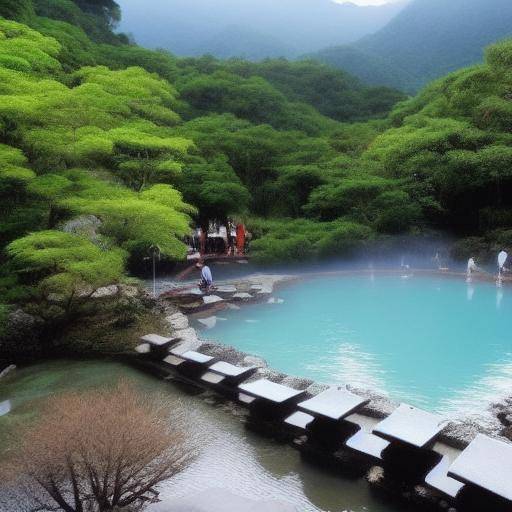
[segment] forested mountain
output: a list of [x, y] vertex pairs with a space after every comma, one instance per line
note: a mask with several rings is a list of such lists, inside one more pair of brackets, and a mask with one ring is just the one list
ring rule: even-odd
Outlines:
[[177, 261], [185, 256], [184, 238], [194, 224], [230, 217], [244, 219], [255, 237], [250, 248], [256, 262], [286, 262], [345, 256], [398, 234], [424, 234], [433, 228], [471, 237], [457, 246], [457, 255], [467, 256], [512, 242], [512, 104], [512, 41], [489, 47], [485, 64], [456, 72], [430, 85], [415, 98], [394, 104], [405, 97], [390, 89], [363, 87], [355, 78], [317, 63], [270, 60], [257, 64], [241, 60], [220, 61], [211, 57], [181, 58], [129, 44], [126, 37], [112, 32], [121, 14], [113, 0], [1, 0], [0, 16], [0, 251], [0, 317], [13, 308], [23, 308], [44, 321], [53, 335], [89, 309], [89, 298], [99, 286], [126, 282], [157, 245], [165, 262]]
[[383, 28], [352, 45], [328, 48], [318, 53], [315, 57], [336, 67], [348, 71], [368, 83], [392, 86], [405, 91], [416, 91], [430, 81], [456, 69], [482, 61], [484, 48], [488, 45], [512, 34], [512, 3], [508, 0], [413, 0]]
[[240, 57], [257, 60], [268, 57], [294, 57], [321, 49], [327, 46], [352, 42], [383, 27], [402, 8], [406, 1], [376, 7], [372, 6], [361, 7], [350, 3], [340, 4], [330, 0], [226, 0], [148, 0], [141, 2], [137, 0], [119, 0], [123, 13], [121, 30], [133, 34], [138, 42], [146, 47], [167, 49], [180, 56], [197, 56], [208, 54], [223, 58]]
[[[110, 0], [1, 0], [0, 11], [0, 63], [0, 295], [4, 304], [22, 305], [59, 331], [82, 311], [94, 290], [106, 284], [125, 281], [127, 272], [138, 270], [153, 246], [158, 246], [165, 261], [177, 261], [185, 256], [184, 237], [195, 222], [204, 223], [213, 218], [242, 217], [257, 223], [260, 234], [269, 229], [256, 216], [300, 216], [310, 191], [345, 163], [331, 139], [343, 121], [382, 118], [403, 95], [387, 89], [369, 89], [348, 75], [312, 62], [291, 63], [281, 60], [254, 64], [236, 59], [225, 63], [212, 58], [182, 59], [129, 44], [126, 37], [111, 32], [121, 16], [117, 5]], [[348, 230], [358, 237], [365, 236], [369, 228], [342, 221], [321, 225], [320, 238], [335, 230]], [[0, 317], [10, 308], [0, 305]], [[374, 121], [376, 129], [384, 121]], [[314, 220], [306, 223], [316, 229]]]

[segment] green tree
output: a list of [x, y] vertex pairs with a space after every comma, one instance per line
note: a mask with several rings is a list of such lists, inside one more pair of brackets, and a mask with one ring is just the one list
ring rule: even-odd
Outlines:
[[83, 300], [89, 297], [99, 288], [119, 281], [122, 276], [124, 267], [125, 253], [118, 249], [102, 250], [91, 242], [82, 238], [70, 234], [57, 231], [40, 231], [16, 240], [7, 246], [7, 251], [16, 270], [22, 278], [36, 279], [37, 285], [45, 297], [56, 296], [68, 313]]
[[207, 225], [209, 219], [216, 219], [225, 220], [232, 215], [245, 213], [249, 208], [251, 197], [248, 191], [224, 157], [218, 156], [210, 162], [204, 161], [194, 162], [186, 165], [183, 175], [179, 183], [180, 188], [183, 192], [185, 198], [188, 202], [199, 206], [199, 221], [201, 225]]

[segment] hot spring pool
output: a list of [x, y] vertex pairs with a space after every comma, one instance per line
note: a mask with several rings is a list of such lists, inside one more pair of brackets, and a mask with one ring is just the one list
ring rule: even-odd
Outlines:
[[497, 289], [493, 283], [466, 284], [463, 278], [379, 276], [336, 276], [302, 280], [277, 290], [274, 296], [283, 299], [283, 303], [250, 305], [236, 311], [222, 311], [218, 315], [216, 324], [204, 336], [231, 345], [245, 352], [261, 356], [274, 368], [288, 374], [311, 378], [318, 382], [346, 384], [379, 390], [396, 399], [452, 416], [482, 411], [489, 403], [512, 389], [512, 288]]

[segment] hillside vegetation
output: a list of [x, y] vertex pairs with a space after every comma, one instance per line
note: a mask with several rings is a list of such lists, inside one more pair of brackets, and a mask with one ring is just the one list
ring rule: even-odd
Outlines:
[[186, 248], [184, 240], [194, 222], [206, 223], [211, 218], [270, 216], [300, 217], [310, 191], [325, 181], [325, 175], [337, 172], [339, 152], [334, 145], [335, 132], [345, 129], [339, 122], [383, 117], [403, 95], [392, 90], [367, 88], [351, 77], [313, 62], [289, 63], [282, 60], [253, 64], [238, 60], [223, 63], [212, 58], [178, 59], [167, 53], [150, 51], [128, 43], [127, 37], [112, 32], [122, 13], [112, 0], [11, 0], [0, 3], [0, 132], [0, 242], [2, 263], [0, 315], [7, 315], [10, 305], [23, 305], [50, 323], [67, 321], [87, 307], [89, 297], [100, 287], [125, 280], [129, 271], [137, 271], [156, 245], [169, 262], [184, 259]]
[[395, 91], [381, 88], [369, 89], [350, 76], [311, 62], [266, 61], [257, 65], [239, 60], [221, 62], [212, 58], [180, 59], [166, 53], [142, 49], [111, 31], [121, 14], [112, 0], [25, 0], [1, 3], [0, 36], [0, 239], [2, 263], [0, 315], [5, 317], [14, 306], [21, 306], [49, 323], [68, 322], [90, 308], [88, 300], [100, 286], [126, 282], [128, 274], [136, 272], [157, 245], [168, 262], [183, 259], [186, 247], [183, 241], [192, 224], [231, 217], [244, 219], [255, 236], [251, 254], [261, 262], [292, 262], [349, 255], [374, 241], [397, 234], [424, 233], [433, 227], [472, 237], [458, 245], [458, 255], [511, 242], [512, 86], [512, 42], [489, 47], [484, 65], [459, 71], [430, 85], [418, 97], [392, 105], [405, 98]]
[[512, 35], [512, 3], [508, 0], [411, 0], [411, 2], [384, 27], [372, 34], [349, 46], [332, 46], [314, 56], [318, 59], [340, 69], [350, 72], [369, 84], [387, 85], [408, 92], [415, 92], [429, 82], [459, 68], [482, 62], [484, 48], [490, 44]]

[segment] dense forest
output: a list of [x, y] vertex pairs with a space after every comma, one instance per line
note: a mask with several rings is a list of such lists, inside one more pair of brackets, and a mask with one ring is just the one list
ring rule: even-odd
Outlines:
[[341, 46], [332, 46], [317, 53], [314, 57], [333, 66], [349, 72], [362, 79], [365, 83], [392, 86], [408, 92], [416, 92], [429, 82], [457, 69], [481, 62], [485, 47], [503, 38], [512, 36], [512, 3], [508, 0], [411, 0], [409, 4], [386, 25], [375, 33], [362, 38], [354, 44]]
[[126, 282], [156, 244], [169, 262], [184, 258], [186, 247], [183, 241], [194, 222], [231, 217], [244, 219], [255, 236], [251, 249], [255, 259], [265, 263], [299, 261], [347, 255], [371, 242], [398, 234], [421, 233], [438, 228], [466, 237], [455, 248], [462, 257], [469, 251], [485, 252], [493, 244], [512, 243], [512, 140], [510, 134], [512, 119], [512, 41], [489, 47], [484, 65], [462, 70], [434, 83], [410, 100], [392, 89], [367, 87], [345, 73], [311, 61], [269, 60], [254, 64], [240, 60], [219, 61], [211, 57], [178, 58], [166, 52], [147, 50], [112, 32], [122, 14], [114, 0], [0, 0], [0, 240], [2, 271], [0, 277], [1, 315], [19, 305], [47, 320], [69, 318], [98, 288], [116, 282]]

